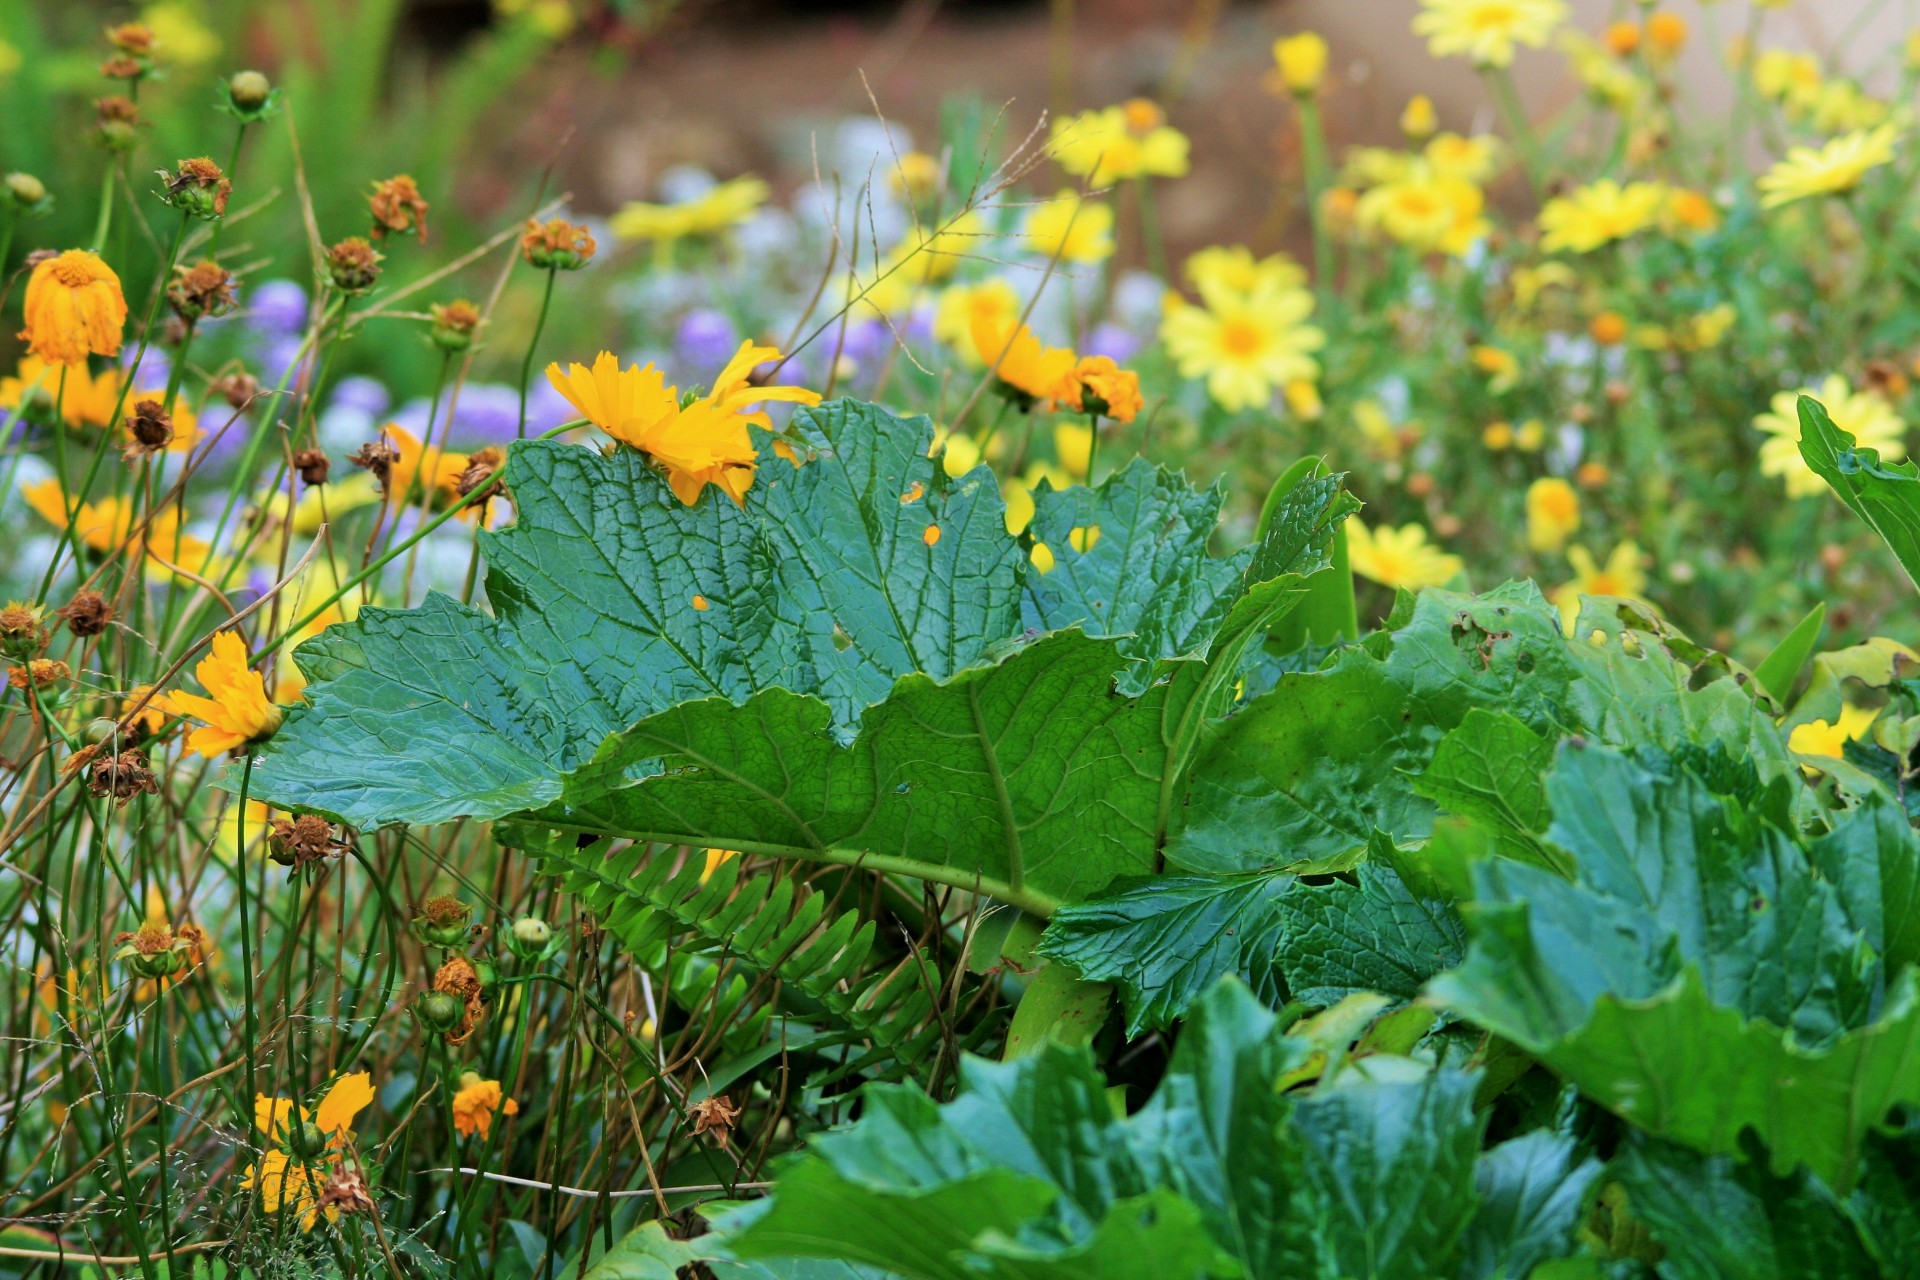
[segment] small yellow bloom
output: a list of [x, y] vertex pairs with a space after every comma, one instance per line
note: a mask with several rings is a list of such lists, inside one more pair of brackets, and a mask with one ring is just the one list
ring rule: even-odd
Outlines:
[[977, 367], [985, 363], [974, 346], [973, 335], [976, 318], [982, 319], [995, 328], [1010, 327], [1016, 323], [1021, 310], [1020, 298], [1010, 282], [997, 277], [974, 284], [954, 284], [940, 294], [933, 321], [933, 336], [957, 353], [964, 363]]
[[27, 343], [29, 353], [56, 364], [82, 365], [90, 354], [111, 356], [119, 354], [128, 309], [117, 275], [95, 253], [71, 249], [37, 264], [29, 277], [24, 303], [25, 327], [19, 336]]
[[1503, 420], [1498, 420], [1487, 425], [1482, 432], [1482, 442], [1489, 450], [1498, 452], [1512, 448], [1515, 440], [1515, 432], [1511, 423]]
[[1355, 518], [1346, 524], [1350, 562], [1353, 572], [1390, 588], [1413, 590], [1446, 584], [1462, 571], [1462, 560], [1457, 556], [1445, 553], [1427, 541], [1427, 530], [1416, 524], [1408, 524], [1397, 529], [1388, 525], [1371, 530]]
[[671, 243], [682, 238], [712, 237], [746, 221], [770, 195], [769, 185], [758, 177], [746, 176], [719, 183], [695, 199], [671, 205], [629, 201], [608, 222], [614, 233], [624, 239], [643, 240]]
[[1413, 34], [1428, 37], [1430, 53], [1435, 57], [1464, 56], [1483, 68], [1510, 66], [1518, 45], [1542, 48], [1569, 14], [1563, 0], [1422, 0], [1422, 12], [1413, 20]]
[[1589, 333], [1593, 340], [1603, 346], [1616, 346], [1624, 341], [1629, 331], [1629, 324], [1625, 317], [1615, 311], [1608, 310], [1596, 314], [1589, 323]]
[[1145, 176], [1177, 178], [1189, 170], [1189, 140], [1183, 133], [1165, 123], [1164, 116], [1153, 103], [1142, 101], [1082, 113], [1054, 122], [1049, 152], [1064, 171], [1099, 185]]
[[1438, 128], [1437, 113], [1431, 98], [1424, 94], [1417, 94], [1408, 101], [1400, 119], [1400, 126], [1408, 140], [1420, 144], [1435, 134]]
[[1488, 390], [1497, 395], [1512, 389], [1519, 381], [1520, 367], [1518, 358], [1512, 353], [1502, 348], [1490, 345], [1480, 345], [1471, 349], [1470, 357], [1475, 367], [1488, 377]]
[[1832, 139], [1820, 148], [1795, 147], [1758, 180], [1763, 208], [1772, 209], [1811, 196], [1845, 193], [1858, 186], [1868, 172], [1892, 162], [1899, 128], [1891, 122], [1872, 129], [1857, 131]]
[[1841, 375], [1828, 375], [1819, 386], [1775, 394], [1769, 411], [1756, 417], [1753, 424], [1769, 436], [1760, 449], [1761, 474], [1784, 478], [1789, 497], [1813, 496], [1825, 491], [1825, 483], [1806, 463], [1799, 450], [1800, 428], [1797, 405], [1800, 394], [1811, 396], [1823, 405], [1837, 428], [1854, 436], [1857, 447], [1875, 449], [1884, 461], [1895, 461], [1905, 457], [1904, 423], [1885, 398], [1871, 388], [1855, 392]]
[[1465, 255], [1491, 228], [1484, 215], [1485, 195], [1479, 186], [1462, 178], [1438, 175], [1429, 164], [1422, 164], [1403, 178], [1376, 186], [1360, 198], [1356, 213], [1360, 226], [1368, 230], [1380, 230], [1396, 241], [1423, 252], [1442, 252], [1456, 257]]
[[1317, 92], [1324, 78], [1329, 60], [1329, 50], [1325, 39], [1312, 31], [1274, 40], [1272, 52], [1280, 78], [1287, 89], [1297, 96], [1310, 96]]
[[1688, 26], [1680, 15], [1669, 12], [1660, 12], [1652, 15], [1647, 20], [1646, 33], [1650, 56], [1663, 61], [1675, 56], [1684, 48], [1688, 35]]
[[167, 713], [204, 722], [187, 739], [188, 748], [211, 759], [248, 743], [271, 736], [282, 723], [282, 710], [268, 698], [263, 676], [249, 666], [246, 643], [236, 631], [221, 631], [212, 638], [211, 651], [195, 668], [196, 678], [211, 697], [177, 692], [159, 696]]
[[1307, 284], [1307, 272], [1286, 253], [1277, 253], [1256, 259], [1248, 247], [1235, 245], [1203, 248], [1188, 256], [1184, 265], [1185, 275], [1203, 295], [1212, 290], [1246, 296], [1262, 288], [1301, 288]]
[[477, 1072], [468, 1071], [461, 1075], [459, 1088], [451, 1101], [455, 1127], [462, 1136], [477, 1135], [484, 1139], [489, 1136], [495, 1113], [510, 1116], [519, 1112], [518, 1101], [504, 1096], [500, 1081], [481, 1079]]
[[1276, 389], [1296, 380], [1317, 380], [1320, 370], [1314, 355], [1326, 342], [1322, 331], [1308, 323], [1314, 307], [1313, 296], [1304, 289], [1268, 281], [1244, 296], [1216, 284], [1204, 283], [1199, 287], [1204, 307], [1180, 302], [1168, 307], [1160, 333], [1183, 378], [1206, 378], [1210, 397], [1231, 413], [1269, 403]]
[[1587, 547], [1575, 545], [1567, 553], [1575, 574], [1574, 579], [1560, 587], [1553, 595], [1553, 602], [1560, 608], [1568, 635], [1572, 634], [1579, 610], [1579, 596], [1613, 597], [1644, 602], [1646, 577], [1641, 565], [1642, 555], [1635, 542], [1625, 541], [1616, 546], [1603, 565], [1597, 563]]
[[1082, 198], [1072, 190], [1064, 190], [1052, 200], [1043, 201], [1029, 212], [1024, 231], [1028, 246], [1036, 253], [1068, 262], [1087, 264], [1103, 261], [1113, 254], [1115, 246], [1113, 237], [1114, 213], [1110, 205]]
[[1666, 189], [1657, 183], [1639, 182], [1622, 185], [1611, 180], [1602, 180], [1546, 202], [1538, 218], [1543, 233], [1541, 247], [1547, 252], [1587, 253], [1615, 241], [1631, 237], [1655, 223], [1667, 201]]
[[1581, 512], [1578, 495], [1566, 480], [1558, 477], [1542, 477], [1530, 484], [1526, 497], [1527, 526], [1529, 546], [1537, 553], [1556, 553], [1562, 549], [1570, 536], [1580, 528]]
[[1860, 740], [1876, 719], [1879, 711], [1843, 705], [1837, 723], [1819, 719], [1796, 726], [1790, 734], [1788, 746], [1794, 753], [1839, 759], [1844, 757], [1845, 742]]

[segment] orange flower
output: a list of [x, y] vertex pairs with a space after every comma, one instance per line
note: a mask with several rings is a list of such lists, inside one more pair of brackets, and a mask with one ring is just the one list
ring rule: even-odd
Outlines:
[[338, 1218], [336, 1209], [319, 1205], [321, 1190], [352, 1142], [352, 1124], [358, 1113], [375, 1099], [368, 1072], [361, 1072], [339, 1078], [312, 1112], [288, 1099], [256, 1095], [255, 1125], [274, 1145], [257, 1164], [249, 1165], [241, 1185], [260, 1191], [262, 1206], [270, 1213], [290, 1208], [301, 1215], [302, 1230], [311, 1231], [323, 1210], [330, 1222]]
[[1025, 324], [1011, 323], [985, 315], [974, 315], [971, 327], [973, 341], [982, 361], [994, 368], [997, 378], [1026, 400], [1029, 408], [1035, 402], [1067, 398], [1078, 394], [1072, 379], [1077, 357], [1071, 349], [1044, 347]]
[[1062, 398], [1064, 402], [1080, 412], [1109, 417], [1120, 423], [1131, 423], [1144, 405], [1137, 374], [1119, 368], [1109, 356], [1089, 356], [1081, 359], [1067, 379], [1067, 393]]
[[107, 369], [96, 375], [90, 373], [84, 364], [68, 366], [53, 364], [34, 355], [20, 359], [15, 375], [0, 379], [0, 408], [17, 409], [29, 395], [51, 408], [57, 401], [61, 418], [71, 426], [107, 426], [112, 419], [119, 397], [119, 376], [117, 370]]
[[188, 737], [187, 747], [210, 759], [276, 732], [282, 721], [282, 711], [268, 699], [263, 676], [249, 667], [246, 644], [236, 631], [222, 631], [213, 637], [210, 654], [198, 663], [194, 674], [211, 697], [175, 692], [156, 699], [169, 714], [197, 719], [204, 723]]
[[495, 1114], [514, 1115], [520, 1111], [516, 1100], [504, 1097], [499, 1080], [482, 1080], [477, 1073], [469, 1071], [462, 1074], [459, 1088], [452, 1100], [455, 1127], [462, 1136], [477, 1134], [483, 1138], [489, 1136]]
[[779, 356], [776, 348], [758, 346], [749, 341], [743, 344], [716, 379], [709, 394], [682, 405], [677, 387], [665, 384], [664, 375], [653, 366], [620, 368], [617, 356], [601, 352], [591, 369], [574, 363], [563, 373], [558, 363], [548, 366], [548, 380], [586, 419], [611, 436], [648, 454], [665, 469], [671, 488], [683, 503], [691, 507], [708, 484], [714, 484], [740, 505], [755, 478], [757, 451], [747, 427], [771, 428], [769, 414], [756, 406], [775, 401], [818, 404], [819, 393], [795, 386], [756, 386], [748, 380], [756, 367]]
[[59, 530], [72, 523], [79, 540], [95, 551], [110, 555], [124, 548], [134, 554], [146, 554], [161, 562], [156, 572], [171, 564], [195, 573], [205, 573], [214, 561], [211, 545], [181, 531], [177, 509], [169, 506], [153, 512], [142, 535], [134, 536], [135, 513], [132, 506], [109, 494], [97, 502], [73, 502], [62, 493], [58, 480], [50, 479], [21, 488], [21, 496], [41, 516]]
[[70, 250], [36, 264], [29, 279], [24, 302], [25, 329], [18, 335], [27, 343], [29, 352], [55, 364], [82, 365], [90, 354], [113, 356], [119, 353], [128, 310], [118, 277], [98, 256], [83, 250]]

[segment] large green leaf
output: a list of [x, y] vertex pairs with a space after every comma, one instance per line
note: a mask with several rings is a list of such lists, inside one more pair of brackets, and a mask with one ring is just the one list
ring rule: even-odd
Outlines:
[[1460, 1280], [1493, 1280], [1497, 1277], [1526, 1277], [1539, 1262], [1566, 1256], [1584, 1216], [1586, 1195], [1602, 1173], [1601, 1162], [1583, 1153], [1573, 1137], [1537, 1129], [1497, 1145], [1481, 1155], [1476, 1166], [1476, 1190], [1482, 1203], [1466, 1235]]
[[1799, 447], [1804, 461], [1833, 488], [1843, 502], [1881, 535], [1894, 553], [1913, 584], [1920, 584], [1920, 467], [1912, 460], [1884, 465], [1877, 450], [1857, 448], [1855, 437], [1837, 427], [1821, 403], [1803, 394], [1797, 403], [1801, 432]]
[[1291, 996], [1312, 1005], [1331, 1005], [1356, 992], [1369, 991], [1411, 1000], [1431, 977], [1459, 961], [1466, 945], [1463, 927], [1451, 904], [1416, 895], [1382, 856], [1358, 864], [1351, 877], [1318, 885], [1300, 884], [1273, 905], [1281, 928], [1276, 962]]
[[[1523, 814], [1527, 803], [1518, 777], [1471, 772], [1469, 751], [1536, 750], [1523, 742], [1488, 742], [1488, 733], [1510, 735], [1509, 722], [1550, 740], [1579, 732], [1601, 742], [1667, 747], [1717, 742], [1752, 757], [1764, 777], [1784, 776], [1793, 770], [1777, 729], [1741, 683], [1690, 662], [1697, 650], [1667, 635], [1611, 621], [1571, 642], [1563, 633], [1558, 612], [1528, 583], [1475, 597], [1435, 590], [1421, 593], [1400, 629], [1338, 652], [1322, 670], [1290, 673], [1219, 727], [1193, 769], [1193, 786], [1167, 847], [1168, 860], [1187, 869], [1223, 874], [1336, 856], [1365, 845], [1376, 829], [1404, 842], [1424, 839], [1437, 812], [1430, 791], [1461, 813], [1498, 800]], [[1434, 768], [1437, 748], [1477, 709], [1503, 718], [1478, 720]]]
[[[1555, 1238], [1580, 1190], [1527, 1185], [1523, 1172], [1478, 1167], [1483, 1122], [1473, 1109], [1474, 1077], [1401, 1059], [1369, 1059], [1301, 1096], [1281, 1093], [1280, 1081], [1314, 1055], [1315, 1045], [1280, 1034], [1276, 1015], [1230, 978], [1202, 996], [1155, 1094], [1132, 1118], [1117, 1118], [1087, 1057], [1055, 1047], [1008, 1065], [965, 1063], [961, 1094], [942, 1107], [909, 1090], [870, 1086], [862, 1120], [780, 1165], [770, 1201], [738, 1211], [717, 1224], [737, 1257], [840, 1257], [917, 1278], [1018, 1275], [1077, 1276], [1191, 1275], [1366, 1280], [1453, 1275], [1471, 1231], [1487, 1237], [1476, 1249], [1495, 1257], [1559, 1257], [1571, 1242]], [[1499, 1212], [1476, 1229], [1480, 1185], [1501, 1189]], [[1035, 1270], [1012, 1270], [1012, 1241], [1022, 1243]]]
[[[1802, 1162], [1837, 1188], [1852, 1182], [1865, 1133], [1897, 1104], [1920, 1101], [1920, 972], [1906, 965], [1893, 972], [1873, 940], [1885, 938], [1886, 900], [1870, 901], [1877, 886], [1895, 886], [1902, 907], [1920, 849], [1910, 831], [1869, 810], [1852, 816], [1812, 854], [1777, 822], [1787, 805], [1782, 786], [1760, 789], [1751, 771], [1722, 766], [1718, 792], [1691, 768], [1650, 758], [1643, 763], [1600, 748], [1569, 746], [1548, 783], [1556, 817], [1548, 838], [1575, 859], [1576, 881], [1500, 858], [1475, 867], [1476, 900], [1466, 908], [1472, 947], [1464, 964], [1433, 982], [1431, 993], [1455, 1011], [1534, 1053], [1596, 1100], [1637, 1125], [1712, 1153], [1736, 1151], [1742, 1131], [1753, 1129], [1782, 1173]], [[1701, 757], [1709, 773], [1722, 756]]]
[[1291, 875], [1266, 873], [1222, 878], [1167, 876], [1128, 879], [1087, 901], [1063, 907], [1052, 916], [1037, 950], [1042, 954], [1069, 964], [1088, 980], [1112, 982], [1118, 987], [1131, 1036], [1149, 1028], [1167, 1028], [1224, 975], [1238, 974], [1266, 1001], [1276, 1004], [1283, 994], [1273, 962], [1279, 945], [1281, 921], [1274, 901], [1289, 890]]

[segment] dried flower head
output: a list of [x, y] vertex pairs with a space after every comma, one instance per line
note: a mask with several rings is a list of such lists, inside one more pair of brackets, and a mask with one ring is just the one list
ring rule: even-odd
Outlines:
[[261, 384], [255, 376], [243, 370], [222, 377], [213, 382], [211, 390], [223, 397], [232, 408], [239, 410], [247, 408], [261, 393]]
[[95, 759], [88, 777], [89, 792], [96, 798], [112, 798], [121, 808], [141, 794], [155, 795], [159, 793], [158, 781], [145, 754], [139, 750], [129, 749], [113, 755], [102, 754]]
[[132, 99], [122, 96], [107, 96], [95, 101], [96, 116], [93, 137], [101, 145], [110, 150], [122, 151], [130, 149], [137, 141], [141, 121], [139, 109]]
[[555, 218], [543, 223], [530, 218], [520, 241], [522, 255], [529, 264], [539, 269], [574, 270], [587, 264], [595, 254], [598, 246], [585, 225], [572, 224], [561, 218]]
[[705, 1098], [688, 1106], [687, 1112], [692, 1121], [695, 1135], [711, 1133], [723, 1149], [729, 1145], [730, 1137], [742, 1109], [734, 1105], [725, 1094]]
[[391, 232], [404, 233], [410, 230], [415, 231], [420, 242], [424, 243], [427, 237], [427, 215], [430, 207], [411, 176], [403, 174], [375, 183], [369, 201], [372, 218], [372, 237], [378, 241]]
[[459, 496], [465, 498], [476, 492], [482, 492], [473, 504], [482, 509], [499, 493], [498, 475], [505, 460], [505, 451], [497, 446], [486, 446], [472, 454], [465, 469], [458, 478], [456, 489]]
[[277, 819], [272, 822], [268, 839], [269, 856], [279, 864], [297, 870], [342, 855], [349, 847], [346, 842], [335, 837], [332, 825], [323, 817], [308, 814], [291, 819]]
[[384, 437], [365, 443], [347, 459], [353, 464], [371, 473], [384, 494], [389, 491], [394, 466], [400, 461], [399, 450]]
[[317, 1210], [330, 1216], [345, 1213], [371, 1212], [376, 1207], [364, 1177], [360, 1171], [342, 1166], [335, 1169], [322, 1186], [316, 1201]]
[[316, 448], [298, 450], [292, 457], [292, 466], [304, 483], [310, 486], [327, 484], [330, 472], [330, 460], [323, 450]]
[[207, 942], [205, 933], [195, 925], [185, 924], [176, 929], [164, 920], [149, 920], [136, 931], [115, 935], [114, 942], [120, 946], [114, 958], [126, 961], [130, 970], [142, 978], [164, 979], [198, 963], [203, 957]]
[[120, 53], [137, 57], [152, 57], [156, 43], [153, 31], [145, 23], [129, 22], [107, 28], [105, 33], [107, 41]]
[[163, 202], [192, 216], [212, 220], [225, 213], [232, 186], [216, 162], [206, 156], [180, 160], [174, 172], [163, 169], [156, 171], [164, 184]]
[[237, 304], [231, 273], [212, 260], [204, 259], [190, 266], [176, 263], [167, 293], [168, 303], [180, 319], [189, 322], [226, 313]]
[[384, 258], [366, 239], [359, 237], [348, 237], [329, 247], [326, 252], [326, 262], [330, 278], [337, 289], [343, 293], [353, 295], [365, 293], [373, 287], [379, 277], [379, 264]]
[[100, 64], [99, 73], [103, 78], [111, 79], [138, 80], [146, 74], [148, 67], [142, 60], [123, 54], [117, 54], [106, 59]]
[[164, 451], [172, 441], [175, 435], [173, 420], [159, 400], [143, 399], [135, 404], [133, 413], [124, 420], [130, 439], [122, 453], [129, 461]]
[[56, 615], [64, 619], [69, 630], [74, 636], [84, 638], [102, 634], [113, 619], [113, 612], [106, 598], [97, 591], [83, 590], [76, 594], [68, 604], [56, 610]]
[[41, 658], [34, 658], [21, 665], [8, 666], [7, 673], [10, 682], [13, 686], [41, 689], [57, 684], [71, 678], [71, 669], [65, 661]]
[[447, 352], [465, 351], [471, 347], [475, 335], [482, 322], [481, 312], [467, 299], [458, 299], [446, 304], [432, 304], [429, 309], [432, 319], [430, 339], [438, 347]]
[[0, 607], [0, 654], [18, 660], [28, 659], [44, 651], [50, 639], [50, 634], [43, 621], [44, 611], [42, 607], [18, 601], [9, 601], [4, 607]]
[[478, 972], [470, 960], [462, 956], [450, 957], [436, 972], [432, 987], [433, 992], [456, 998], [462, 1002], [463, 1014], [457, 1027], [446, 1034], [447, 1044], [460, 1044], [471, 1038], [485, 1015], [482, 981]]

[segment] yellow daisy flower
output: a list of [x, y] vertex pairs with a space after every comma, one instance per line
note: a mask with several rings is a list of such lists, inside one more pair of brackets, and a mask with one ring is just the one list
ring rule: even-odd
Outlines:
[[1655, 224], [1669, 204], [1668, 190], [1661, 184], [1640, 181], [1624, 185], [1604, 179], [1547, 202], [1540, 212], [1541, 248], [1547, 252], [1587, 253], [1617, 240], [1626, 239]]
[[1570, 536], [1580, 528], [1581, 510], [1578, 496], [1570, 483], [1560, 477], [1543, 477], [1530, 484], [1526, 497], [1528, 541], [1534, 551], [1544, 553], [1559, 552]]
[[1113, 235], [1114, 211], [1108, 204], [1084, 199], [1071, 190], [1064, 190], [1052, 200], [1043, 201], [1029, 212], [1024, 229], [1026, 243], [1036, 253], [1074, 263], [1093, 263], [1105, 260], [1113, 254], [1115, 246]]
[[1202, 306], [1178, 302], [1170, 307], [1162, 322], [1161, 337], [1184, 378], [1206, 378], [1210, 397], [1225, 410], [1235, 412], [1269, 403], [1276, 389], [1296, 380], [1317, 380], [1320, 366], [1312, 354], [1325, 344], [1324, 333], [1307, 322], [1313, 312], [1313, 296], [1304, 289], [1266, 282], [1244, 296], [1216, 284], [1201, 285]]
[[1518, 45], [1542, 48], [1569, 13], [1563, 0], [1422, 0], [1422, 12], [1413, 20], [1413, 33], [1428, 38], [1430, 52], [1434, 57], [1465, 56], [1482, 68], [1510, 66]]
[[1185, 134], [1165, 123], [1164, 115], [1154, 103], [1143, 99], [1101, 110], [1084, 112], [1054, 122], [1049, 151], [1063, 170], [1098, 185], [1144, 176], [1180, 177], [1189, 170], [1189, 141]]
[[1819, 148], [1791, 147], [1786, 158], [1776, 164], [1757, 181], [1763, 208], [1772, 209], [1811, 196], [1845, 193], [1857, 187], [1867, 173], [1894, 160], [1894, 145], [1900, 133], [1898, 126], [1890, 123], [1836, 137]]
[[1453, 579], [1463, 569], [1460, 557], [1444, 552], [1428, 541], [1427, 531], [1418, 524], [1407, 524], [1397, 529], [1389, 526], [1370, 529], [1355, 518], [1346, 524], [1349, 560], [1353, 572], [1390, 588], [1412, 590], [1443, 585]]
[[1791, 732], [1788, 745], [1790, 750], [1798, 754], [1837, 758], [1844, 758], [1844, 743], [1861, 739], [1877, 717], [1878, 710], [1843, 705], [1837, 722], [1833, 723], [1820, 719], [1796, 726]]

